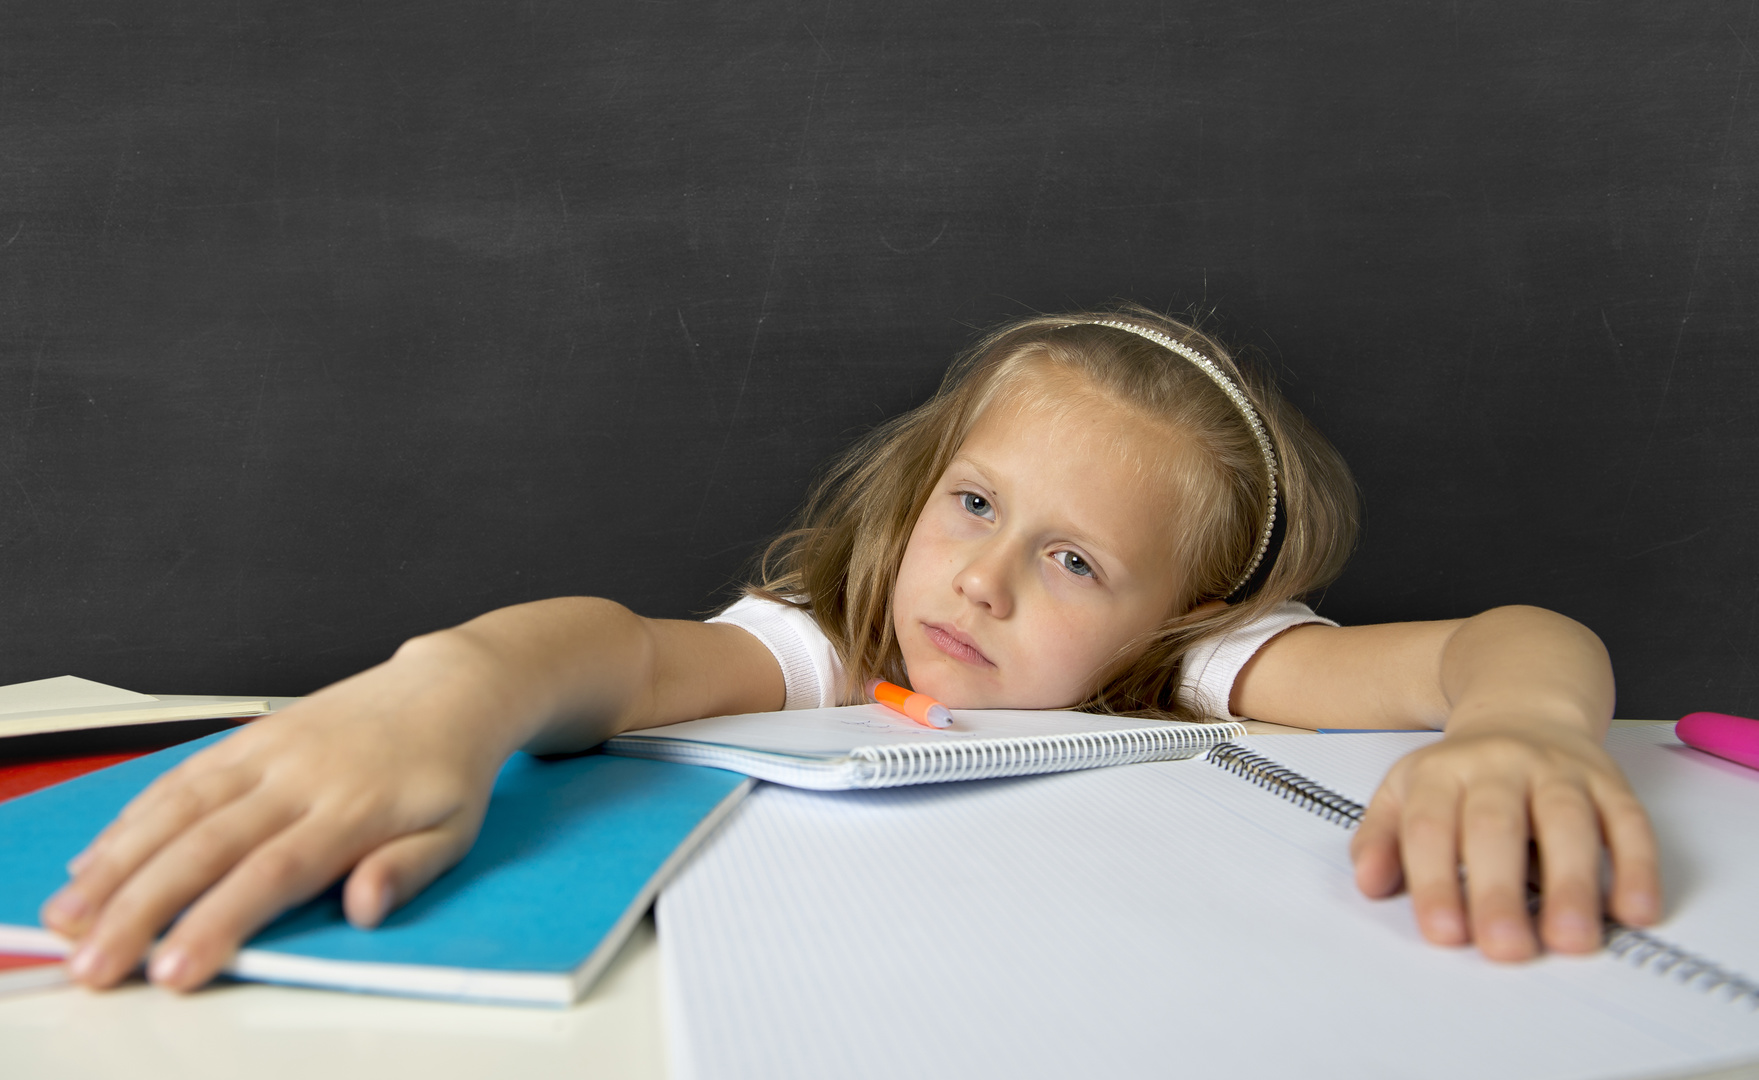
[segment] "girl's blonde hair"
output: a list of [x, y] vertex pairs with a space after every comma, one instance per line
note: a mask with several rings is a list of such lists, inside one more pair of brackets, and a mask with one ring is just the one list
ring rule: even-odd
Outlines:
[[[1337, 577], [1353, 545], [1357, 526], [1356, 488], [1340, 455], [1266, 380], [1240, 365], [1220, 343], [1192, 326], [1132, 305], [1116, 310], [1030, 317], [994, 330], [954, 361], [931, 400], [871, 431], [834, 462], [814, 486], [793, 528], [768, 546], [750, 594], [807, 608], [838, 651], [845, 668], [844, 700], [854, 700], [871, 677], [904, 684], [906, 676], [893, 628], [892, 591], [908, 540], [930, 493], [983, 410], [1004, 393], [1027, 392], [1047, 403], [1057, 381], [1030, 378], [1052, 372], [1078, 375], [1087, 388], [1171, 430], [1201, 450], [1174, 479], [1179, 493], [1167, 525], [1183, 532], [1187, 589], [1171, 618], [1121, 649], [1093, 692], [1076, 707], [1086, 711], [1183, 719], [1209, 719], [1203, 705], [1224, 711], [1228, 703], [1183, 701], [1179, 695], [1183, 657], [1199, 641], [1243, 627], [1288, 600], [1307, 595]], [[1122, 321], [1156, 331], [1209, 357], [1243, 392], [1261, 417], [1279, 462], [1279, 536], [1238, 602], [1193, 611], [1203, 601], [1226, 598], [1254, 555], [1264, 523], [1269, 480], [1264, 457], [1240, 409], [1195, 365], [1159, 344], [1094, 320]]]

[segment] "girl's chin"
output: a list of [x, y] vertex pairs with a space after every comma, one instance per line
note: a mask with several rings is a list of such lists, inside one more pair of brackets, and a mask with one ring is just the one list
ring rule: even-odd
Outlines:
[[1029, 710], [1066, 709], [1072, 707], [1072, 703], [1058, 704], [1042, 704], [1039, 700], [1049, 700], [1042, 695], [1036, 697], [1009, 692], [1009, 688], [990, 685], [974, 685], [970, 682], [948, 677], [949, 673], [932, 669], [921, 678], [911, 675], [911, 688], [932, 698], [951, 709], [1008, 709]]
[[949, 708], [968, 709], [994, 708], [1002, 707], [989, 703], [995, 696], [994, 688], [976, 687], [963, 680], [951, 677], [954, 673], [939, 670], [940, 665], [920, 665], [928, 669], [919, 676], [910, 670], [907, 663], [907, 671], [912, 689], [933, 698]]
[[930, 697], [952, 709], [998, 709], [1043, 710], [1070, 708], [1082, 695], [1057, 695], [1044, 687], [1022, 687], [997, 668], [978, 671], [938, 653], [926, 656], [905, 656], [906, 675], [911, 679], [911, 688]]

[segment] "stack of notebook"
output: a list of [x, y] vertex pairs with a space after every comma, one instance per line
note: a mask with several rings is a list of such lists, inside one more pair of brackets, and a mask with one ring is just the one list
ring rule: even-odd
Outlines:
[[[876, 707], [696, 720], [611, 741], [614, 751], [547, 762], [516, 754], [498, 778], [481, 834], [466, 859], [373, 931], [354, 930], [342, 919], [338, 889], [290, 912], [255, 936], [225, 970], [238, 978], [388, 993], [510, 1003], [565, 1005], [578, 999], [605, 967], [660, 888], [754, 782], [745, 775], [793, 777], [812, 786], [877, 786], [1087, 768], [1122, 762], [1188, 757], [1242, 730], [1236, 725], [1187, 725], [1059, 713], [960, 712], [952, 729], [930, 732]], [[106, 769], [0, 806], [0, 862], [9, 872], [0, 883], [0, 949], [58, 955], [67, 945], [35, 924], [39, 904], [65, 880], [63, 865], [155, 777], [217, 739], [215, 735]]]
[[[931, 732], [867, 707], [704, 720], [618, 738], [603, 753], [550, 762], [517, 756], [500, 775], [481, 838], [465, 861], [374, 932], [346, 927], [334, 892], [290, 913], [252, 940], [230, 968], [238, 977], [475, 1000], [566, 1005], [588, 987], [662, 883], [659, 918], [673, 1068], [685, 1078], [1061, 1076], [1207, 1076], [1597, 1078], [1665, 1075], [1759, 1057], [1759, 928], [1750, 913], [1759, 877], [1759, 773], [1685, 748], [1661, 725], [1615, 728], [1609, 744], [1656, 820], [1670, 899], [1669, 919], [1648, 931], [1609, 924], [1605, 951], [1511, 966], [1421, 942], [1404, 898], [1373, 902], [1354, 889], [1347, 833], [1389, 764], [1436, 735], [1246, 736], [1238, 725], [1175, 725], [1068, 714], [956, 713], [952, 729]], [[62, 944], [34, 926], [36, 907], [62, 881], [62, 863], [154, 776], [200, 747], [191, 743], [0, 805], [0, 947], [54, 953]], [[780, 780], [736, 806], [753, 782], [727, 768]]]

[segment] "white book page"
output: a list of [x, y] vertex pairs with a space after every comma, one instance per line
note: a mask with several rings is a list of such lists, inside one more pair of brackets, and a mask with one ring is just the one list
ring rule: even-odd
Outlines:
[[102, 708], [157, 702], [157, 698], [73, 676], [62, 676], [27, 682], [0, 686], [0, 716], [71, 709]]
[[630, 732], [634, 736], [668, 738], [802, 756], [840, 757], [861, 746], [998, 739], [1124, 729], [1207, 726], [1062, 711], [990, 710], [952, 710], [953, 724], [947, 729], [926, 728], [878, 704], [834, 708], [794, 710], [708, 718]]
[[[1124, 766], [1049, 776], [864, 792], [821, 793], [762, 786], [660, 899], [662, 962], [673, 1003], [674, 1060], [696, 1078], [1057, 1076], [1424, 1077], [1577, 1078], [1639, 1077], [1759, 1056], [1759, 1020], [1754, 1013], [1603, 955], [1497, 966], [1470, 950], [1435, 949], [1418, 938], [1405, 898], [1370, 902], [1353, 887], [1346, 830], [1200, 760]], [[1295, 767], [1294, 743], [1317, 781], [1326, 782], [1316, 755], [1380, 756], [1362, 775], [1375, 775], [1404, 748], [1375, 735], [1244, 738], [1251, 749]], [[1723, 859], [1695, 864], [1696, 882], [1676, 903], [1668, 930], [1698, 904], [1751, 901], [1744, 873], [1720, 877]], [[1754, 930], [1702, 946], [1731, 958], [1748, 954]]]
[[[1668, 943], [1708, 957], [1753, 979], [1759, 979], [1759, 924], [1752, 898], [1759, 897], [1759, 772], [1687, 747], [1674, 736], [1671, 723], [1616, 724], [1608, 734], [1607, 747], [1647, 807], [1661, 853], [1665, 917], [1652, 931]], [[1386, 770], [1407, 751], [1440, 739], [1440, 735], [1418, 733], [1390, 735], [1271, 736], [1253, 740], [1259, 752], [1361, 803], [1368, 803]]]

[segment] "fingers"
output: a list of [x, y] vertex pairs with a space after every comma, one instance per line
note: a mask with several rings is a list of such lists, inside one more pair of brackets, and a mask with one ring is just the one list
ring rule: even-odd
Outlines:
[[[302, 817], [266, 841], [258, 842], [184, 913], [154, 952], [147, 973], [154, 982], [174, 990], [195, 990], [214, 976], [244, 941], [282, 912], [320, 893], [357, 858], [371, 823], [315, 814]], [[161, 897], [170, 890], [145, 881], [141, 888]], [[166, 851], [165, 862], [181, 861], [174, 846]]]
[[[1531, 958], [1541, 947], [1564, 953], [1592, 953], [1603, 940], [1600, 868], [1603, 845], [1611, 855], [1613, 873], [1608, 905], [1619, 921], [1644, 926], [1660, 917], [1661, 904], [1656, 841], [1646, 814], [1609, 756], [1584, 739], [1514, 739], [1499, 737], [1444, 742], [1398, 762], [1367, 811], [1352, 846], [1358, 885], [1369, 896], [1384, 896], [1396, 889], [1401, 868], [1420, 929], [1431, 943], [1454, 945], [1472, 941], [1486, 957], [1504, 962]], [[1542, 906], [1536, 923], [1529, 913], [1531, 848], [1537, 847]], [[1388, 865], [1396, 835], [1396, 866]]]
[[1614, 870], [1609, 906], [1615, 918], [1627, 924], [1642, 926], [1654, 924], [1661, 917], [1662, 903], [1657, 846], [1647, 813], [1627, 786], [1603, 781], [1591, 787]]
[[1419, 928], [1427, 940], [1440, 945], [1463, 945], [1469, 940], [1460, 887], [1459, 805], [1461, 793], [1459, 783], [1450, 777], [1436, 777], [1412, 783], [1400, 824], [1400, 853]]
[[1464, 869], [1472, 939], [1485, 956], [1502, 962], [1530, 959], [1538, 951], [1525, 901], [1529, 850], [1528, 807], [1524, 785], [1505, 783], [1478, 783], [1467, 789], [1461, 806], [1460, 853]]
[[384, 830], [384, 823], [369, 817], [351, 820], [313, 815], [302, 819], [254, 850], [189, 909], [158, 947], [148, 968], [153, 982], [181, 992], [198, 988], [220, 971], [241, 943], [285, 910], [316, 895], [359, 860], [344, 893], [344, 908], [357, 926], [373, 926], [463, 856], [472, 843], [480, 817], [463, 810], [439, 826], [393, 839], [360, 857]]
[[1357, 887], [1367, 896], [1378, 899], [1395, 895], [1403, 885], [1403, 875], [1400, 861], [1400, 826], [1402, 802], [1392, 786], [1384, 784], [1370, 803], [1351, 840], [1351, 851]]
[[286, 828], [300, 813], [290, 805], [266, 798], [240, 800], [188, 827], [134, 867], [132, 872], [109, 896], [69, 961], [69, 973], [78, 981], [96, 987], [109, 986], [129, 974], [160, 929], [238, 863], [254, 847]]
[[376, 927], [391, 912], [405, 903], [463, 857], [474, 839], [474, 831], [455, 828], [429, 830], [398, 838], [381, 846], [358, 864], [346, 883], [343, 899], [344, 912], [352, 924], [361, 929]]
[[1540, 933], [1546, 948], [1569, 953], [1594, 952], [1602, 940], [1599, 888], [1600, 831], [1594, 804], [1579, 785], [1554, 781], [1543, 785], [1532, 796], [1533, 829], [1539, 845], [1543, 907], [1540, 916]]
[[135, 873], [147, 859], [187, 828], [247, 793], [259, 779], [251, 771], [233, 768], [191, 775], [167, 774], [124, 809], [123, 813], [69, 864], [73, 879], [46, 902], [40, 916], [46, 927], [69, 938], [82, 938], [118, 887]]

